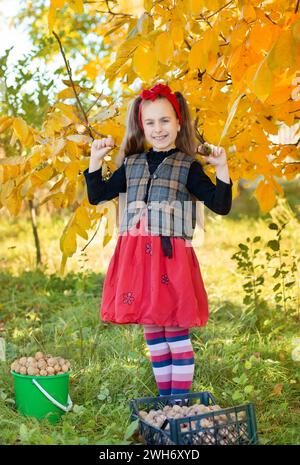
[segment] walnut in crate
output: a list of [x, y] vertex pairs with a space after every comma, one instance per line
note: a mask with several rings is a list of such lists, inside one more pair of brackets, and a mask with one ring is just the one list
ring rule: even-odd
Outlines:
[[62, 374], [67, 373], [70, 367], [70, 362], [61, 357], [54, 357], [50, 354], [45, 355], [41, 352], [36, 352], [35, 357], [22, 357], [14, 361], [11, 365], [11, 369], [16, 373], [32, 376], [48, 376]]
[[[201, 415], [200, 420], [190, 420], [180, 424], [180, 429], [181, 433], [191, 433], [191, 438], [192, 444], [216, 444], [225, 445], [229, 443], [234, 443], [238, 441], [239, 435], [235, 425], [236, 421], [245, 421], [246, 417], [245, 412], [222, 414], [218, 415], [217, 412], [223, 408], [218, 405], [212, 405], [208, 406], [201, 404], [196, 404], [189, 406], [181, 406], [176, 404], [172, 406], [168, 405], [159, 410], [152, 409], [148, 412], [144, 410], [139, 410], [139, 417], [152, 426], [159, 428], [163, 427], [164, 431], [170, 431], [170, 424], [165, 420], [184, 418]], [[203, 428], [203, 431], [197, 431], [199, 427]], [[206, 418], [204, 414], [210, 414]]]

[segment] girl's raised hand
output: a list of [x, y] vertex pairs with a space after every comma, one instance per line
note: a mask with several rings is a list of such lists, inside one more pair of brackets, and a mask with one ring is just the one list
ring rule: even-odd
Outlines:
[[114, 148], [114, 141], [111, 135], [108, 135], [108, 138], [96, 139], [92, 142], [91, 149], [91, 158], [95, 160], [99, 161], [104, 158], [107, 153]]
[[[198, 146], [198, 152], [204, 156], [206, 161], [214, 166], [225, 166], [227, 163], [227, 157], [225, 149], [223, 147], [212, 145], [214, 144], [208, 144], [206, 141], [205, 143]], [[206, 153], [203, 148], [203, 146], [209, 147], [211, 151], [210, 151], [209, 155], [203, 155]]]

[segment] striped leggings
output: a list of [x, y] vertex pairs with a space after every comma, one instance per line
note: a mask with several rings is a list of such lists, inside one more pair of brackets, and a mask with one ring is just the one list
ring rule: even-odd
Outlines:
[[150, 352], [150, 358], [154, 375], [160, 396], [165, 395], [187, 393], [191, 389], [194, 372], [194, 353], [189, 334], [189, 328], [171, 327], [166, 327], [154, 325], [144, 325], [144, 336]]

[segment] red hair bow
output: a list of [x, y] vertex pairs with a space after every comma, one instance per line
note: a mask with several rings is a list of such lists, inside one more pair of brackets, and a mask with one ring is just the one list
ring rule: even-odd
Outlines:
[[[157, 97], [159, 95], [163, 96], [168, 99], [173, 106], [174, 110], [175, 110], [179, 120], [180, 125], [182, 124], [182, 120], [180, 110], [179, 103], [175, 94], [171, 90], [169, 86], [160, 83], [149, 89], [144, 89], [140, 95], [143, 100], [150, 100], [154, 101]], [[141, 103], [139, 106], [139, 111], [138, 116], [140, 127], [143, 129], [141, 114]]]

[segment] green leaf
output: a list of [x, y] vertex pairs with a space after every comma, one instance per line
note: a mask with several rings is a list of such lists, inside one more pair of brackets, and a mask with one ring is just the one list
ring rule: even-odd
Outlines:
[[248, 380], [248, 378], [246, 374], [244, 373], [240, 376], [240, 380], [241, 384], [246, 384]]
[[290, 282], [286, 283], [285, 287], [286, 285], [286, 287], [290, 287], [295, 284], [295, 281]]
[[252, 391], [253, 393], [254, 387], [253, 385], [247, 385], [246, 387], [245, 385], [244, 391], [246, 394], [250, 394]]
[[280, 274], [280, 270], [278, 269], [277, 269], [274, 274], [273, 277], [273, 278], [277, 278]]
[[244, 365], [245, 367], [245, 369], [250, 369], [252, 367], [252, 363], [250, 361], [246, 361]]
[[279, 242], [276, 240], [270, 240], [272, 241], [268, 241], [267, 246], [268, 246], [274, 251], [278, 251], [279, 249]]
[[247, 245], [240, 243], [239, 242], [239, 247], [243, 250], [248, 250], [249, 249]]
[[253, 240], [253, 243], [258, 242], [261, 238], [261, 236], [255, 236]]
[[278, 230], [278, 225], [275, 223], [270, 223], [268, 227], [273, 230]]
[[243, 399], [243, 395], [238, 391], [235, 391], [232, 395], [232, 399], [235, 401], [239, 401]]
[[24, 440], [24, 442], [28, 440], [29, 436], [28, 430], [26, 425], [23, 422], [20, 426], [19, 432], [21, 441], [23, 442]]
[[130, 438], [134, 433], [138, 431], [139, 427], [139, 419], [137, 419], [135, 420], [129, 424], [125, 432], [124, 439], [126, 440]]

